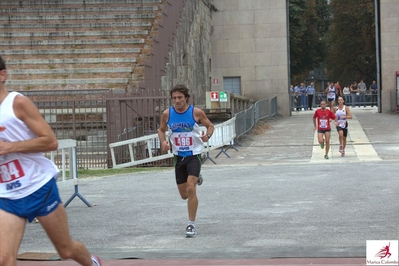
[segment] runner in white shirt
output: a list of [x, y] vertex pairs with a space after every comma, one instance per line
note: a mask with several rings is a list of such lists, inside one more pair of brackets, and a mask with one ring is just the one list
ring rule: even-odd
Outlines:
[[345, 156], [346, 141], [347, 137], [348, 129], [348, 124], [347, 119], [352, 119], [352, 115], [349, 107], [345, 105], [345, 101], [343, 97], [339, 95], [338, 100], [338, 106], [334, 108], [334, 112], [337, 118], [337, 126], [336, 126], [339, 136], [339, 144], [340, 142], [339, 153], [340, 151], [342, 157]]
[[336, 95], [336, 89], [334, 85], [335, 84], [331, 82], [327, 83], [329, 84], [327, 88], [326, 87], [325, 92], [327, 95], [327, 100], [329, 107], [330, 110], [334, 110], [333, 109], [335, 105]]
[[58, 142], [52, 130], [39, 112], [34, 103], [24, 96], [16, 92], [8, 92], [5, 87], [7, 72], [5, 63], [0, 55], [0, 240], [0, 265], [16, 266], [18, 250], [22, 240], [27, 221], [32, 222], [36, 216], [62, 259], [72, 259], [84, 266], [101, 266], [101, 260], [96, 256], [91, 256], [85, 246], [80, 242], [71, 239], [69, 231], [66, 213], [61, 201], [56, 182], [59, 170], [50, 160], [43, 156], [41, 152], [57, 150]]

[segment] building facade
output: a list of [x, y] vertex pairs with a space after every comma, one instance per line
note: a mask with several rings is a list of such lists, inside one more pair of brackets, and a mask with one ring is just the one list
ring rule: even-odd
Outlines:
[[288, 94], [289, 83], [288, 49], [287, 4], [285, 0], [211, 0], [212, 17], [211, 38], [211, 91], [227, 91], [257, 100], [278, 97], [278, 113], [284, 116], [290, 115], [289, 92]]
[[381, 112], [385, 113], [390, 110], [393, 101], [395, 105], [395, 99], [391, 98], [397, 98], [397, 90], [398, 86], [397, 81], [397, 74], [399, 70], [399, 0], [380, 0], [380, 18], [381, 40], [380, 39], [381, 50]]

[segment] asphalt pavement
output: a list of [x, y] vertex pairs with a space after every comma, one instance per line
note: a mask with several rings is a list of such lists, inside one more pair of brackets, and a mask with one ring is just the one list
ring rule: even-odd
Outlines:
[[[296, 112], [290, 117], [280, 117], [258, 124], [254, 129], [232, 146], [211, 152], [203, 165], [202, 174], [205, 182], [197, 189], [199, 204], [196, 223], [198, 234], [195, 238], [185, 239], [185, 228], [188, 221], [186, 202], [180, 199], [175, 183], [173, 169], [85, 179], [80, 179], [78, 183], [78, 193], [94, 206], [88, 208], [78, 196], [68, 205], [67, 210], [72, 237], [85, 243], [89, 251], [102, 257], [104, 266], [121, 265], [366, 265], [366, 240], [399, 240], [399, 203], [396, 199], [399, 191], [398, 167], [399, 163], [399, 115], [393, 113], [381, 114], [374, 107], [351, 108], [355, 118], [349, 121], [348, 147], [344, 158], [338, 151], [338, 137], [336, 131], [332, 130], [332, 146], [328, 160], [324, 159], [324, 151], [317, 143], [312, 120], [313, 111]], [[19, 252], [18, 266], [53, 265], [78, 265], [70, 261], [61, 262], [39, 223], [28, 224]], [[67, 200], [76, 192], [73, 181], [58, 182], [62, 200]]]

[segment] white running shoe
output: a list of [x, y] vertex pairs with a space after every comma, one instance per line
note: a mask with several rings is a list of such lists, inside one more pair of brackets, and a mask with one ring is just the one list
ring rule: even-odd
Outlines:
[[192, 225], [188, 225], [186, 228], [186, 237], [192, 237], [196, 236], [196, 228]]
[[93, 262], [93, 265], [98, 266], [102, 266], [102, 264], [100, 258], [96, 255], [92, 255], [91, 258]]

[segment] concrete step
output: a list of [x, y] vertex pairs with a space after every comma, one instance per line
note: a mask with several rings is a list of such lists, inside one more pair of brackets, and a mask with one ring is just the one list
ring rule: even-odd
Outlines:
[[69, 45], [73, 46], [80, 45], [91, 45], [89, 46], [98, 45], [105, 45], [128, 44], [142, 44], [146, 41], [142, 38], [137, 39], [133, 38], [131, 39], [113, 39], [107, 40], [109, 39], [87, 40], [44, 40], [38, 41], [34, 40], [24, 41], [17, 40], [7, 41], [1, 41], [0, 46], [19, 46], [17, 47], [26, 46], [34, 47], [41, 46], [50, 46], [48, 45], [58, 46], [63, 45], [61, 46]]
[[11, 69], [7, 71], [8, 74], [13, 75], [36, 75], [57, 74], [61, 75], [74, 74], [79, 74], [108, 73], [130, 73], [133, 71], [133, 67], [115, 68], [96, 68], [92, 67], [92, 68], [68, 68], [46, 69], [14, 69], [16, 70]]
[[11, 59], [7, 60], [8, 71], [7, 72], [11, 71], [13, 66], [18, 66], [19, 69], [25, 69], [42, 67], [46, 67], [50, 68], [50, 66], [54, 66], [58, 68], [62, 68], [66, 65], [71, 65], [68, 67], [75, 68], [80, 68], [84, 65], [91, 68], [92, 67], [94, 68], [95, 65], [107, 64], [116, 65], [114, 64], [121, 65], [131, 65], [137, 62], [137, 58], [133, 57], [134, 58], [87, 58], [65, 59]]
[[44, 85], [77, 84], [112, 84], [121, 83], [126, 84], [129, 80], [129, 78], [103, 78], [93, 79], [88, 78], [84, 79], [62, 79], [56, 80], [52, 79], [30, 80], [7, 80], [7, 85], [13, 86], [16, 85]]
[[62, 37], [69, 38], [93, 37], [121, 37], [128, 36], [128, 37], [140, 35], [148, 35], [148, 30], [116, 30], [116, 31], [108, 29], [107, 31], [68, 31], [62, 32], [58, 31], [48, 32], [0, 32], [0, 38], [64, 38]]
[[109, 28], [116, 28], [114, 29], [120, 28], [143, 27], [150, 27], [152, 26], [151, 22], [108, 22], [98, 23], [94, 22], [94, 23], [49, 23], [42, 24], [38, 23], [31, 24], [33, 23], [21, 23], [10, 25], [0, 24], [0, 28], [2, 31], [10, 29], [48, 29], [49, 32], [52, 28], [55, 32], [58, 29], [65, 29], [88, 28], [96, 29]]
[[0, 21], [3, 21], [5, 25], [10, 25], [16, 22], [24, 21], [28, 21], [34, 23], [51, 23], [51, 21], [61, 22], [67, 21], [75, 23], [82, 23], [82, 21], [90, 22], [91, 21], [105, 21], [110, 20], [114, 21], [121, 20], [126, 20], [149, 19], [154, 19], [156, 15], [152, 13], [146, 14], [142, 14], [140, 10], [136, 10], [137, 14], [121, 14], [121, 15], [105, 13], [106, 14], [86, 15], [47, 15], [43, 16], [38, 14], [36, 15], [28, 15], [22, 16], [18, 15], [8, 16], [0, 16]]
[[76, 84], [70, 83], [72, 84], [42, 84], [32, 85], [28, 84], [20, 85], [8, 85], [7, 83], [7, 88], [8, 90], [25, 92], [27, 91], [36, 90], [57, 90], [61, 91], [68, 90], [94, 90], [98, 89], [121, 90], [125, 90], [127, 85], [125, 84], [127, 83], [120, 83], [100, 84], [96, 83], [86, 84]]
[[107, 0], [85, 0], [83, 4], [83, 0], [61, 0], [29, 1], [25, 1], [5, 0], [1, 0], [1, 6], [5, 5], [10, 6], [25, 7], [30, 7], [33, 5], [49, 6], [54, 5], [54, 6], [67, 5], [91, 5], [118, 4], [118, 5], [123, 4], [157, 4], [162, 3], [162, 0], [111, 0], [113, 1]]
[[101, 139], [95, 140], [77, 140], [77, 145], [81, 147], [87, 147], [96, 146], [107, 147], [107, 139], [105, 138]]
[[[96, 144], [94, 143], [105, 143], [105, 146], [107, 146], [107, 136], [89, 136], [91, 135], [87, 136], [87, 145], [92, 144], [90, 143]], [[103, 144], [99, 144], [101, 145]]]
[[0, 8], [0, 13], [7, 14], [16, 14], [20, 13], [31, 14], [41, 14], [45, 13], [50, 14], [72, 14], [81, 13], [85, 14], [89, 12], [94, 13], [123, 13], [124, 12], [129, 13], [139, 11], [154, 11], [158, 10], [158, 6], [119, 6], [121, 5], [114, 6], [110, 6], [108, 0], [106, 8], [104, 5], [97, 7], [85, 7], [87, 8], [81, 7], [44, 7], [46, 6], [38, 7], [31, 7], [38, 5], [31, 4], [26, 6], [26, 8], [9, 7], [5, 7], [3, 1], [1, 1]]
[[12, 65], [49, 65], [53, 64], [57, 65], [68, 64], [72, 64], [76, 66], [83, 64], [93, 64], [116, 63], [133, 63], [137, 62], [137, 58], [78, 58], [70, 59], [66, 58], [64, 59], [15, 59], [7, 60], [7, 66]]
[[[88, 70], [92, 69], [109, 68], [107, 69], [120, 68], [118, 69], [130, 68], [130, 73], [134, 69], [136, 60], [131, 62], [121, 63], [105, 63], [97, 64], [93, 63], [89, 64], [90, 63], [84, 64], [23, 64], [19, 65], [15, 64], [7, 64], [8, 74], [12, 70], [34, 70], [69, 69], [88, 69]], [[114, 70], [114, 73], [129, 73], [125, 71], [118, 72]], [[81, 72], [75, 74], [81, 74], [84, 72], [78, 71]], [[102, 70], [98, 72], [103, 72]], [[50, 73], [53, 74], [55, 73]]]
[[[14, 50], [0, 50], [0, 54], [5, 55], [40, 55], [38, 54], [47, 55], [70, 55], [93, 54], [113, 54], [117, 53], [121, 54], [125, 54], [140, 53], [142, 49], [138, 48], [110, 48], [106, 49], [53, 49], [49, 50], [43, 49], [21, 50], [22, 49]], [[123, 55], [120, 56], [123, 57]]]
[[[85, 148], [87, 147], [77, 147], [77, 153], [78, 151], [81, 155], [83, 151], [84, 152], [88, 152], [90, 153], [86, 156], [92, 158], [94, 152], [97, 153], [101, 152], [101, 153], [106, 155], [107, 151], [108, 151], [108, 147], [105, 145], [101, 146], [92, 146]], [[90, 154], [91, 152], [91, 156]]]
[[[10, 84], [15, 84], [14, 81], [26, 80], [30, 79], [47, 80], [57, 80], [63, 82], [52, 83], [54, 82], [46, 83], [47, 84], [73, 84], [73, 83], [77, 84], [81, 84], [80, 80], [84, 80], [91, 79], [91, 80], [100, 79], [104, 78], [104, 73], [71, 73], [67, 74], [39, 74], [11, 75], [7, 81], [10, 81]], [[115, 72], [111, 75], [115, 82], [118, 79], [129, 79], [131, 76], [131, 72]], [[87, 81], [92, 83], [97, 81]], [[121, 82], [116, 82], [119, 83]]]

